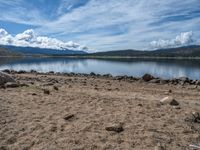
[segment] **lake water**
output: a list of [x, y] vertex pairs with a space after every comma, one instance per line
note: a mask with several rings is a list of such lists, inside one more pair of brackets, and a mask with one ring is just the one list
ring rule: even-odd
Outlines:
[[115, 76], [118, 75], [126, 75], [131, 76], [140, 77], [146, 73], [152, 74], [157, 77], [161, 77], [167, 79], [179, 77], [186, 76], [192, 79], [200, 79], [200, 60], [187, 60], [153, 59], [86, 59], [64, 58], [30, 58], [16, 59], [0, 58], [0, 70], [9, 69], [18, 70], [16, 71], [23, 70], [27, 71], [34, 70], [41, 72], [48, 72], [50, 71], [66, 73], [66, 72], [71, 73], [69, 72], [80, 73], [88, 73], [93, 72], [99, 74], [111, 74]]

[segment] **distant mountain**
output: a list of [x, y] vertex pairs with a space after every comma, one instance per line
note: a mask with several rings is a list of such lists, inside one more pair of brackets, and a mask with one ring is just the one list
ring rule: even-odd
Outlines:
[[20, 53], [11, 51], [6, 48], [0, 47], [0, 56], [5, 56], [3, 57], [10, 56], [20, 56], [23, 54]]
[[100, 52], [89, 54], [84, 55], [86, 56], [99, 56], [104, 57], [102, 56], [117, 57], [200, 57], [200, 46], [198, 45], [192, 45], [194, 46], [189, 46], [176, 48], [162, 49], [149, 51], [133, 50], [120, 50], [114, 51]]
[[198, 45], [192, 45], [194, 46], [190, 46], [175, 48], [163, 49], [147, 51], [135, 50], [129, 49], [131, 50], [123, 50], [111, 51], [103, 52], [91, 53], [87, 53], [83, 51], [65, 50], [44, 49], [39, 48], [27, 47], [6, 46], [0, 46], [0, 56], [17, 56], [24, 55], [22, 56], [33, 55], [55, 56], [66, 56], [87, 57], [85, 58], [90, 57], [200, 57], [200, 46]]
[[24, 55], [70, 55], [81, 54], [85, 54], [87, 53], [83, 51], [73, 50], [64, 50], [48, 49], [43, 48], [29, 47], [22, 47], [2, 45], [3, 46], [0, 46], [1, 47], [10, 51], [11, 52], [16, 53], [20, 53]]

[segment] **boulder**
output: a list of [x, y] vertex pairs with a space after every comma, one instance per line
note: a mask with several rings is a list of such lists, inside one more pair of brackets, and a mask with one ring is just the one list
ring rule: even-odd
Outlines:
[[96, 75], [93, 71], [92, 73], [91, 71], [90, 76], [96, 76]]
[[7, 69], [3, 70], [2, 72], [9, 74], [11, 73], [11, 70]]
[[155, 79], [152, 75], [148, 74], [144, 74], [146, 75], [143, 75], [142, 79], [147, 82], [152, 80]]
[[0, 86], [1, 86], [8, 82], [16, 83], [16, 82], [10, 75], [6, 73], [0, 72]]

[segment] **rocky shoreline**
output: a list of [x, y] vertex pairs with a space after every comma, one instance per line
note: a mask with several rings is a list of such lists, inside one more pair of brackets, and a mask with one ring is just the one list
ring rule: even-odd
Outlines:
[[29, 150], [34, 149], [38, 150], [43, 149], [47, 150], [52, 149], [61, 150], [65, 149], [76, 150], [97, 150], [123, 149], [162, 150], [170, 150], [194, 149], [199, 147], [200, 139], [200, 88], [198, 80], [191, 80], [184, 77], [177, 79], [165, 80], [151, 76], [153, 75], [146, 74], [140, 78], [125, 76], [99, 75], [94, 73], [86, 74], [64, 73], [56, 73], [52, 72], [44, 73], [40, 73], [33, 70], [29, 72], [23, 71], [4, 70], [0, 75], [0, 150], [19, 149], [24, 149]]
[[52, 71], [51, 71], [47, 73], [41, 73], [34, 70], [32, 70], [29, 72], [21, 70], [20, 71], [10, 70], [6, 69], [1, 71], [10, 74], [28, 74], [26, 73], [32, 74], [49, 75], [57, 75], [61, 76], [76, 77], [86, 77], [101, 78], [105, 78], [114, 80], [125, 81], [131, 81], [129, 82], [137, 81], [150, 83], [165, 84], [182, 85], [193, 85], [200, 86], [200, 80], [194, 80], [187, 78], [189, 77], [184, 77], [169, 79], [164, 79], [155, 77], [149, 74], [145, 74], [141, 77], [136, 77], [124, 75], [122, 76], [113, 76], [110, 74], [106, 74], [102, 75], [100, 74], [96, 74], [92, 72], [90, 74], [78, 73], [56, 73]]

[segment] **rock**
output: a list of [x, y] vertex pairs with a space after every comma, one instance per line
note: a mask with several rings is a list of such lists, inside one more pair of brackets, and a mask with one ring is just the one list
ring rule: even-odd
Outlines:
[[49, 95], [50, 93], [51, 92], [47, 89], [43, 89], [44, 93], [45, 94]]
[[73, 114], [67, 114], [66, 116], [65, 114], [64, 120], [66, 120], [66, 121], [72, 118], [74, 118], [75, 115]]
[[103, 77], [110, 78], [112, 78], [112, 75], [110, 74], [104, 74]]
[[172, 101], [170, 103], [171, 106], [178, 106], [179, 104], [179, 102], [174, 99], [172, 99]]
[[188, 82], [189, 80], [189, 78], [187, 77], [181, 77], [177, 79], [183, 82]]
[[146, 75], [143, 75], [142, 79], [147, 82], [153, 79], [155, 79], [152, 75], [148, 74], [144, 74]]
[[3, 85], [8, 82], [14, 82], [12, 83], [16, 82], [11, 76], [6, 73], [0, 72], [0, 85]]
[[48, 74], [54, 74], [54, 71], [49, 71]]
[[57, 86], [53, 86], [53, 89], [57, 91], [59, 90]]
[[123, 131], [124, 131], [122, 124], [118, 123], [117, 124], [113, 124], [109, 126], [105, 127], [105, 130], [109, 131], [113, 131], [119, 133]]
[[168, 104], [172, 106], [178, 106], [179, 105], [178, 101], [177, 101], [171, 97], [166, 97], [160, 100], [161, 105], [162, 104]]
[[27, 72], [23, 70], [21, 70], [17, 72], [19, 73], [17, 74], [23, 74]]
[[7, 146], [5, 145], [1, 146], [0, 145], [0, 150], [8, 150]]
[[31, 70], [30, 73], [37, 73], [37, 71], [33, 70]]
[[179, 83], [179, 79], [175, 78], [171, 80], [171, 83], [175, 85], [177, 85]]
[[92, 73], [91, 71], [90, 76], [95, 76], [96, 75], [93, 71]]
[[168, 93], [172, 93], [172, 90], [168, 90]]
[[4, 73], [10, 74], [12, 72], [8, 69], [3, 70]]
[[15, 88], [20, 86], [18, 83], [14, 82], [9, 82], [5, 83], [4, 87], [5, 85], [5, 88]]
[[169, 90], [164, 93], [166, 94], [171, 94], [172, 92], [172, 90]]
[[185, 119], [185, 121], [192, 123], [200, 123], [200, 113], [198, 112], [193, 112], [190, 116]]

